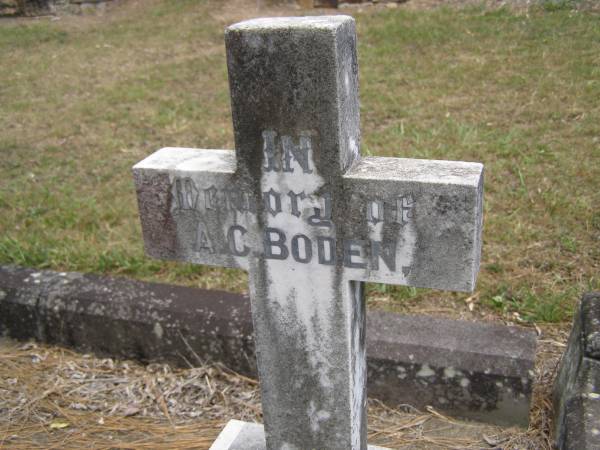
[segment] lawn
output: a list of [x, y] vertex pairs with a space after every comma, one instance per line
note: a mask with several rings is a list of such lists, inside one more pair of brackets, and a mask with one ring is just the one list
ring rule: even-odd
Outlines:
[[[371, 306], [402, 311], [436, 309], [480, 317], [495, 317], [524, 322], [556, 322], [568, 320], [580, 293], [600, 287], [600, 14], [572, 10], [570, 3], [555, 3], [553, 7], [515, 10], [471, 6], [462, 8], [377, 8], [351, 9], [358, 23], [363, 154], [476, 161], [486, 165], [484, 240], [482, 266], [476, 292], [472, 295], [371, 284], [368, 290]], [[141, 279], [236, 291], [246, 290], [246, 275], [237, 271], [150, 260], [144, 256], [130, 167], [162, 146], [233, 147], [223, 35], [225, 25], [256, 14], [256, 1], [236, 1], [236, 8], [215, 1], [148, 0], [124, 3], [103, 16], [0, 21], [0, 263], [128, 276]], [[278, 8], [267, 13], [286, 13]]]

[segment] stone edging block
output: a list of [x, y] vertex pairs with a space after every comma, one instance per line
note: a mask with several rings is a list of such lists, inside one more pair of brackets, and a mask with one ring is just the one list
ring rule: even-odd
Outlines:
[[[217, 361], [244, 375], [256, 376], [252, 320], [249, 299], [243, 295], [88, 274], [41, 271], [0, 265], [0, 334], [21, 340], [32, 339], [107, 356], [136, 359], [143, 362], [165, 361], [181, 366], [197, 365], [206, 361]], [[392, 406], [408, 404], [423, 410], [428, 404], [448, 415], [504, 425], [527, 426], [533, 376], [536, 336], [533, 331], [523, 328], [452, 320], [427, 316], [409, 316], [372, 311], [367, 316], [368, 394]]]
[[592, 292], [584, 295], [574, 318], [574, 323], [565, 352], [561, 361], [554, 387], [553, 395], [555, 416], [555, 436], [556, 446], [560, 449], [578, 450], [595, 449], [600, 449], [600, 292]]

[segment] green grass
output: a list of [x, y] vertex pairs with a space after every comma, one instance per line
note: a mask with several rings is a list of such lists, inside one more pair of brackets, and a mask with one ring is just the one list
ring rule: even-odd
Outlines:
[[[504, 9], [385, 10], [358, 15], [363, 153], [380, 155], [479, 161], [486, 165], [484, 244], [482, 267], [477, 290], [477, 309], [527, 321], [553, 322], [567, 320], [580, 293], [600, 287], [600, 16], [589, 12], [575, 12], [566, 2], [553, 2], [523, 14]], [[227, 23], [242, 18], [243, 11], [233, 19], [214, 2], [154, 0], [143, 8], [130, 4], [104, 17], [67, 18], [60, 20], [0, 21], [0, 230], [0, 263], [125, 275], [139, 278], [238, 291], [246, 289], [246, 275], [236, 271], [154, 261], [144, 257], [130, 168], [134, 163], [164, 145], [233, 148], [222, 30]], [[410, 311], [438, 300], [462, 309], [467, 295], [403, 287], [370, 285], [368, 291], [374, 305]]]

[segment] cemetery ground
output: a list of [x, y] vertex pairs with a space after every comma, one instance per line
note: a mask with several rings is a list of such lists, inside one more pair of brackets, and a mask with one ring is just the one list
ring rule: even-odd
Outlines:
[[[0, 339], [0, 449], [24, 450], [59, 448], [171, 449], [209, 448], [225, 424], [233, 417], [242, 420], [261, 422], [260, 393], [256, 381], [240, 375], [220, 365], [208, 365], [199, 359], [191, 369], [174, 369], [164, 363], [143, 366], [136, 362], [97, 358], [56, 347]], [[550, 450], [549, 388], [553, 370], [563, 349], [550, 339], [542, 343], [537, 368], [536, 385], [529, 429], [505, 428], [451, 419], [434, 410], [420, 411], [408, 407], [401, 411], [392, 409], [375, 400], [370, 400], [368, 410], [369, 442], [391, 448], [430, 450], [500, 448], [507, 450]]]
[[[600, 221], [598, 180], [600, 175], [600, 17], [593, 12], [573, 10], [570, 3], [519, 10], [468, 5], [460, 9], [420, 7], [417, 1], [403, 7], [342, 10], [355, 16], [358, 24], [363, 154], [484, 162], [486, 168], [485, 217], [482, 268], [476, 292], [470, 295], [369, 284], [369, 307], [405, 312], [433, 313], [476, 320], [497, 320], [535, 326], [542, 335], [530, 432], [513, 432], [511, 439], [530, 439], [531, 449], [548, 445], [548, 386], [574, 305], [582, 292], [600, 289]], [[224, 7], [220, 2], [125, 1], [101, 17], [13, 20], [0, 22], [0, 152], [0, 232], [0, 264], [102, 273], [241, 292], [247, 284], [245, 275], [238, 271], [152, 261], [144, 256], [129, 167], [161, 146], [233, 147], [222, 31], [225, 25], [255, 15], [299, 14], [296, 9], [274, 8], [256, 11], [256, 1], [237, 1]], [[259, 406], [254, 383], [215, 367], [175, 373], [164, 367], [141, 368], [132, 363], [101, 361], [50, 348], [32, 348], [4, 342], [1, 353], [2, 389], [11, 393], [10, 380], [20, 377], [32, 388], [27, 401], [14, 397], [13, 422], [1, 424], [0, 447], [13, 434], [67, 442], [71, 438], [110, 439], [110, 427], [131, 430], [131, 448], [149, 447], [158, 434], [167, 439], [163, 448], [174, 448], [171, 430], [210, 441], [229, 417], [255, 419]], [[119, 388], [95, 410], [87, 392], [88, 406], [73, 396], [85, 391], [85, 377], [106, 374], [134, 385], [147, 394], [148, 405], [134, 406]], [[414, 414], [408, 422], [392, 421], [394, 413], [372, 404], [370, 426], [377, 434], [371, 441], [393, 447], [435, 416]], [[197, 407], [178, 409], [167, 403], [165, 392], [151, 386], [170, 382], [173, 393], [186, 384], [202, 387], [198, 399], [208, 413], [200, 420], [178, 422]], [[465, 448], [467, 442], [440, 442], [440, 446]], [[87, 431], [72, 431], [76, 422], [88, 424]], [[497, 434], [481, 432], [473, 444], [484, 434], [493, 442]], [[44, 416], [62, 419], [44, 422]]]

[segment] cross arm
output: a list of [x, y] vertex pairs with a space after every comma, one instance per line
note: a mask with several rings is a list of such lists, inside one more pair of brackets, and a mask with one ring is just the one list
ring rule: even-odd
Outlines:
[[[380, 253], [371, 257], [370, 261], [380, 261], [375, 268], [372, 264], [360, 269], [352, 269], [351, 277], [357, 280], [465, 291], [474, 290], [480, 260], [483, 199], [483, 165], [478, 163], [377, 157], [367, 157], [355, 164], [343, 177], [346, 202], [347, 226], [353, 230], [344, 234], [360, 235], [363, 240], [371, 242], [370, 251]], [[395, 253], [386, 257], [386, 251]]]
[[[247, 269], [246, 247], [239, 244], [241, 234], [245, 234], [253, 222], [251, 200], [235, 181], [235, 155], [233, 151], [184, 148], [162, 148], [134, 166], [133, 170], [146, 253], [155, 258], [185, 261], [200, 264]], [[220, 230], [228, 230], [232, 235], [230, 240]]]

